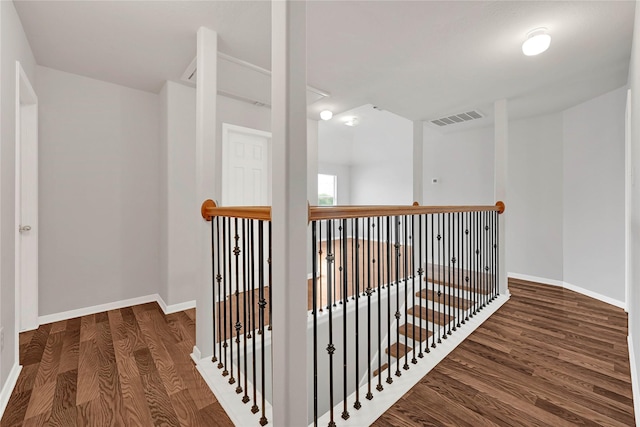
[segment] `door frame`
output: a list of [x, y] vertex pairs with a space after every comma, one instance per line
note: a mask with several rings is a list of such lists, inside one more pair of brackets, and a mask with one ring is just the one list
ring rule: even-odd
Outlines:
[[230, 138], [228, 133], [234, 132], [267, 138], [267, 156], [266, 161], [268, 182], [267, 189], [267, 197], [268, 205], [271, 204], [272, 191], [270, 183], [272, 182], [272, 134], [268, 132], [236, 125], [226, 123], [222, 123], [222, 151], [221, 155], [222, 161], [222, 172], [221, 197], [221, 205], [225, 206], [228, 199], [226, 194], [230, 191], [227, 186], [230, 181], [230, 171], [228, 167], [229, 163], [228, 159]]
[[[38, 99], [34, 89], [19, 61], [16, 61], [16, 88], [15, 111], [16, 118], [15, 129], [15, 226], [14, 230], [15, 256], [15, 290], [16, 354], [19, 354], [19, 332], [26, 330], [35, 329], [39, 326], [38, 315], [38, 195]], [[23, 259], [21, 234], [19, 230], [24, 217], [23, 208], [24, 204], [28, 204], [29, 217], [27, 225], [31, 226], [31, 230], [27, 232], [34, 243], [34, 249], [29, 255], [29, 264], [34, 267], [32, 283], [26, 287], [22, 279], [22, 271]], [[21, 180], [24, 175], [23, 160], [23, 149], [26, 143], [33, 149], [28, 167], [29, 174], [35, 186], [32, 192], [25, 197]], [[29, 126], [29, 132], [23, 132], [25, 126]]]

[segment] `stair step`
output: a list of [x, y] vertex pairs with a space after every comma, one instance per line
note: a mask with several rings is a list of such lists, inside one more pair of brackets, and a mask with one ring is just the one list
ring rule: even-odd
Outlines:
[[411, 315], [415, 314], [422, 319], [430, 322], [432, 321], [437, 324], [441, 326], [446, 325], [451, 322], [454, 318], [453, 316], [448, 316], [447, 314], [438, 312], [432, 313], [432, 309], [427, 309], [426, 307], [414, 306], [407, 311], [408, 314]]
[[458, 303], [462, 310], [466, 310], [470, 307], [474, 305], [473, 301], [468, 300], [461, 298], [455, 298], [455, 295], [451, 295], [451, 297], [445, 293], [441, 293], [439, 296], [436, 290], [423, 289], [422, 291], [416, 293], [416, 296], [423, 298], [445, 305], [449, 305], [449, 300], [452, 304], [450, 305], [454, 306]]
[[405, 344], [399, 343], [395, 343], [390, 346], [390, 348], [385, 348], [385, 352], [395, 358], [398, 359], [402, 357], [408, 352], [412, 351], [412, 347], [408, 346], [403, 345]]
[[478, 275], [476, 280], [482, 281], [486, 287], [486, 282], [491, 282], [492, 278], [490, 274], [473, 272], [463, 269], [460, 275], [458, 268], [428, 264], [425, 273], [425, 281], [427, 280], [435, 284], [439, 284], [445, 286], [450, 286], [467, 291], [484, 294], [485, 295], [491, 293], [491, 289], [482, 288], [482, 287], [478, 285], [474, 288], [465, 279], [466, 276]]
[[380, 370], [376, 369], [373, 374], [374, 377], [378, 375], [379, 373], [383, 372], [388, 368], [388, 364], [386, 363], [385, 363], [380, 367]]
[[399, 330], [400, 334], [404, 335], [411, 339], [414, 339], [414, 330], [415, 332], [415, 339], [418, 340], [420, 339], [420, 330], [422, 330], [422, 336], [423, 340], [424, 340], [433, 335], [433, 332], [420, 327], [416, 325], [409, 324], [405, 324], [401, 326], [400, 325]]

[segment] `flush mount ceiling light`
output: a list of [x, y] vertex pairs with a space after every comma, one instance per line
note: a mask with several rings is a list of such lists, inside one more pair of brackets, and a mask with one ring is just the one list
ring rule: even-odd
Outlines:
[[344, 124], [351, 127], [357, 126], [359, 123], [359, 121], [357, 117], [350, 117], [345, 120]]
[[328, 110], [324, 110], [320, 112], [320, 117], [321, 119], [326, 121], [331, 119], [333, 116], [333, 115], [332, 111]]
[[525, 41], [522, 46], [522, 50], [525, 56], [534, 56], [539, 54], [545, 51], [549, 48], [551, 39], [550, 35], [547, 33], [547, 28], [538, 28], [529, 32]]

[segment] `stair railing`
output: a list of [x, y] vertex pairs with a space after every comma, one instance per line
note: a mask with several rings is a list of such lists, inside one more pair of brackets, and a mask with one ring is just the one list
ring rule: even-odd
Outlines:
[[[499, 201], [495, 206], [362, 206], [308, 207], [311, 236], [312, 270], [309, 282], [309, 345], [312, 350], [308, 368], [313, 390], [308, 421], [314, 425], [326, 418], [329, 427], [336, 426], [337, 415], [347, 421], [352, 409], [358, 410], [411, 368], [499, 295], [499, 216], [505, 205]], [[213, 289], [213, 361], [244, 404], [255, 414], [260, 413], [259, 423], [265, 426], [272, 387], [270, 330], [272, 306], [271, 243], [271, 207], [218, 207], [208, 199], [202, 206], [202, 216], [211, 222]]]
[[335, 426], [338, 416], [345, 420], [349, 419], [352, 408], [358, 410], [378, 393], [429, 353], [499, 295], [499, 252], [498, 215], [504, 211], [504, 204], [499, 202], [494, 206], [365, 206], [309, 207], [309, 216], [312, 238], [312, 262], [311, 297], [313, 372], [313, 425], [317, 425], [320, 417], [328, 412], [328, 427]]

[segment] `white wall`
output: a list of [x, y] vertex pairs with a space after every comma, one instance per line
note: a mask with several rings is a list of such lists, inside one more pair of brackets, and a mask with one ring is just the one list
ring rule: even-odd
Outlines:
[[40, 105], [40, 297], [40, 316], [157, 293], [160, 279], [159, 251], [160, 201], [159, 96], [43, 67], [37, 67], [37, 77]]
[[350, 200], [352, 205], [411, 205], [413, 201], [413, 122], [409, 120], [386, 111], [373, 111], [372, 115], [363, 119], [361, 124], [354, 128], [353, 139], [353, 153], [350, 174], [351, 187], [350, 192]]
[[626, 97], [626, 86], [564, 111], [563, 116], [564, 162], [564, 195], [563, 199], [564, 225], [564, 281], [571, 284], [623, 302], [625, 298], [624, 275], [625, 268], [624, 211], [624, 189], [625, 147], [624, 124]]
[[[493, 195], [494, 170], [493, 166], [494, 146], [494, 138], [493, 127], [484, 128], [444, 134], [425, 126], [423, 155], [424, 201], [424, 205], [475, 205], [494, 204]], [[431, 181], [435, 178], [439, 181], [435, 184]]]
[[[323, 162], [319, 162], [318, 167], [318, 174], [336, 175], [337, 179], [337, 201], [338, 205], [347, 205], [351, 204], [351, 189], [350, 168], [348, 165]], [[310, 203], [313, 205], [317, 205], [317, 183], [316, 181], [315, 191], [313, 195], [314, 199], [310, 199]]]
[[506, 213], [508, 221], [507, 234], [507, 271], [547, 279], [563, 281], [563, 242], [562, 179], [563, 155], [562, 114], [558, 113], [509, 122], [508, 183], [507, 193], [509, 198]]
[[193, 243], [196, 238], [195, 222], [200, 220], [197, 212], [193, 212], [192, 206], [196, 197], [195, 176], [195, 130], [196, 98], [194, 89], [174, 82], [166, 82], [160, 94], [163, 106], [161, 114], [166, 116], [166, 123], [162, 124], [161, 137], [163, 141], [161, 170], [164, 177], [162, 184], [163, 206], [161, 210], [166, 216], [163, 221], [161, 235], [166, 236], [166, 245], [160, 247], [163, 253], [161, 258], [166, 257], [166, 261], [161, 264], [162, 272], [162, 282], [166, 283], [165, 296], [161, 289], [160, 293], [167, 304], [175, 304], [194, 300], [196, 296], [196, 263], [197, 255]]
[[0, 114], [0, 207], [0, 235], [1, 239], [0, 252], [1, 257], [0, 266], [0, 324], [5, 330], [5, 346], [0, 357], [0, 387], [3, 387], [10, 371], [15, 363], [17, 329], [15, 321], [15, 255], [14, 246], [15, 224], [15, 98], [16, 60], [20, 61], [29, 79], [38, 93], [35, 78], [35, 60], [13, 3], [9, 1], [1, 1], [0, 6], [0, 91], [1, 95]]

